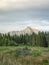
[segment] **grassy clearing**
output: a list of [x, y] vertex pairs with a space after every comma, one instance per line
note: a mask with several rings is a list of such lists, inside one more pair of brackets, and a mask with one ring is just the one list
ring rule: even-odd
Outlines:
[[[32, 47], [26, 46], [28, 47], [24, 46], [13, 47], [15, 46], [11, 47], [0, 47], [0, 65], [49, 65], [49, 48], [37, 47]], [[27, 53], [27, 54], [26, 55], [26, 53]]]

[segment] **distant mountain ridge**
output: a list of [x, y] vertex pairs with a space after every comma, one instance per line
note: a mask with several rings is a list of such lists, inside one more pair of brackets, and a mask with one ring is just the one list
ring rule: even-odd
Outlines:
[[19, 35], [24, 34], [22, 35], [26, 34], [30, 34], [29, 35], [33, 33], [33, 32], [37, 34], [38, 34], [39, 30], [37, 29], [32, 29], [32, 28], [28, 26], [28, 27], [20, 31], [15, 31], [7, 32], [11, 35], [16, 35], [14, 34]]

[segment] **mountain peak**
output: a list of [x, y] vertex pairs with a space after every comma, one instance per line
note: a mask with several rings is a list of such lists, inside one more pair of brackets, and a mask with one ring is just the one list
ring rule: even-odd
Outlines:
[[32, 30], [32, 28], [28, 26], [27, 27], [26, 29]]
[[28, 26], [28, 27], [23, 30], [25, 32], [23, 33], [32, 34], [33, 33], [33, 29], [32, 28]]
[[10, 32], [11, 35], [17, 34], [15, 35], [25, 34], [29, 34], [29, 35], [33, 33], [33, 32], [37, 34], [38, 34], [39, 30], [37, 29], [32, 29], [31, 27], [27, 26], [24, 30], [20, 31], [16, 31], [12, 32], [14, 31]]

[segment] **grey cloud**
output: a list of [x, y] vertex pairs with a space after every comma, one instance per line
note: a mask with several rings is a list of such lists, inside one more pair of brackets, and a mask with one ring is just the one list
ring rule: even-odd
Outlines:
[[37, 19], [48, 20], [49, 22], [49, 9], [34, 9], [30, 8], [30, 9], [21, 10], [17, 10], [17, 9], [13, 11], [4, 12], [0, 13], [0, 21], [22, 21], [26, 20]]

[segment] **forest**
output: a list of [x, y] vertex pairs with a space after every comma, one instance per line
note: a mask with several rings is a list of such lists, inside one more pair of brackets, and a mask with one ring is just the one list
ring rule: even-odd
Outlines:
[[16, 34], [12, 36], [9, 34], [1, 34], [0, 32], [0, 46], [17, 46], [22, 45], [31, 46], [35, 46], [44, 47], [48, 47], [49, 45], [49, 32], [45, 33], [47, 32], [40, 32], [37, 34], [33, 33], [30, 35], [27, 34], [23, 35], [16, 35]]

